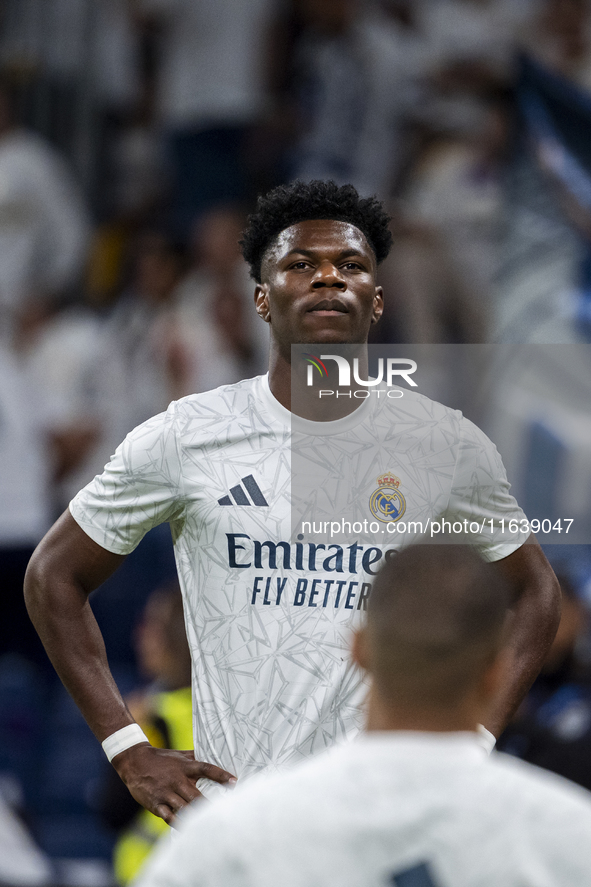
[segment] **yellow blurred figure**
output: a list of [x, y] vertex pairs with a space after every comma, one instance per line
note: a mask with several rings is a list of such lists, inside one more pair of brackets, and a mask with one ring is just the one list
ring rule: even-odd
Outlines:
[[[157, 591], [149, 599], [136, 635], [136, 648], [141, 670], [155, 681], [147, 690], [129, 697], [127, 703], [134, 718], [142, 727], [152, 745], [180, 750], [193, 749], [190, 656], [186, 639], [181, 595], [177, 584]], [[145, 810], [141, 809], [121, 834], [114, 848], [113, 863], [116, 880], [121, 885], [126, 885], [135, 879], [157, 841], [170, 828], [164, 821]]]

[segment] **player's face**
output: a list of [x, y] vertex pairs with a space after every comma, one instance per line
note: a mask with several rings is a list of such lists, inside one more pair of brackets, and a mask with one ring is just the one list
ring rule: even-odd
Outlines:
[[265, 256], [262, 269], [262, 283], [256, 287], [255, 302], [258, 313], [271, 325], [272, 337], [278, 344], [286, 346], [297, 343], [364, 343], [367, 339], [370, 325], [378, 320], [383, 310], [382, 288], [376, 286], [376, 265], [375, 256], [364, 234], [355, 226], [335, 220], [306, 220], [285, 229]]

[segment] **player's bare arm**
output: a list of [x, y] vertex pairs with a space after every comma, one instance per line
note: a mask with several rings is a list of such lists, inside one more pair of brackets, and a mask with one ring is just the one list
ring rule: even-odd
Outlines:
[[[112, 574], [125, 557], [111, 553], [93, 541], [66, 511], [41, 542], [31, 560], [25, 580], [25, 599], [30, 616], [61, 679], [99, 741], [134, 722], [109, 669], [103, 638], [88, 601], [89, 594]], [[193, 751], [182, 752], [156, 748], [142, 742], [116, 755], [112, 762], [134, 798], [147, 809], [171, 824], [178, 809], [201, 796], [195, 785], [197, 779], [204, 777], [223, 784], [234, 780], [231, 774], [211, 764], [195, 760]]]
[[507, 647], [507, 674], [485, 726], [496, 736], [500, 734], [521, 702], [540, 671], [544, 660], [556, 633], [560, 619], [561, 591], [555, 575], [535, 537], [531, 535], [525, 544], [508, 556], [492, 564], [491, 567], [502, 571], [516, 589], [518, 597], [514, 607]]

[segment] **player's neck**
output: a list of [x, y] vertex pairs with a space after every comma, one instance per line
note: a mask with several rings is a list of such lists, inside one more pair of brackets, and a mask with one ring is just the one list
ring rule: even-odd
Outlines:
[[416, 705], [407, 705], [381, 700], [375, 692], [370, 694], [367, 713], [366, 732], [387, 731], [451, 732], [476, 731], [481, 715], [478, 707], [470, 697], [455, 706], [427, 707]]
[[[291, 353], [287, 354], [271, 339], [269, 367], [269, 385], [271, 392], [278, 402], [288, 410], [311, 421], [330, 421], [339, 419], [355, 411], [363, 401], [350, 398], [350, 389], [345, 392], [349, 397], [333, 397], [321, 400], [314, 397], [318, 392], [309, 388], [306, 382], [305, 368], [302, 364], [302, 373], [298, 373], [293, 370], [291, 359]], [[360, 353], [360, 367], [365, 379], [367, 373], [367, 353], [363, 349]], [[326, 386], [338, 391], [337, 370], [334, 366], [335, 379], [326, 382]]]
[[269, 386], [273, 395], [280, 404], [290, 411], [292, 406], [291, 373], [291, 363], [272, 342], [271, 346], [269, 364]]

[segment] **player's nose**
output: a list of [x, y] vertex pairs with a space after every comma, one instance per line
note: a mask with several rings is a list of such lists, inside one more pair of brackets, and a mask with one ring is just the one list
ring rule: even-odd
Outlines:
[[331, 287], [336, 289], [343, 290], [347, 288], [346, 282], [336, 266], [331, 262], [322, 262], [319, 266], [312, 279], [311, 283], [313, 288]]

